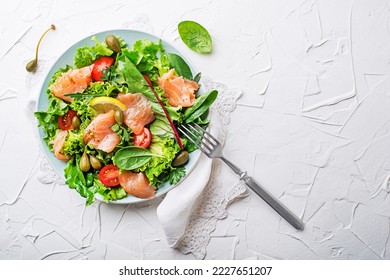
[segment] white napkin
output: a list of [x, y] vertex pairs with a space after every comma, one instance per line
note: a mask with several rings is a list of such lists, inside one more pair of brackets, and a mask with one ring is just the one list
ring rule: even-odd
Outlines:
[[[157, 208], [157, 215], [166, 238], [167, 242], [170, 247], [175, 247], [180, 239], [184, 234], [194, 208], [205, 187], [209, 181], [212, 168], [212, 159], [209, 158], [202, 153], [197, 164], [190, 174], [178, 185], [173, 189], [167, 193], [164, 199]], [[217, 123], [218, 120], [214, 111], [210, 109], [209, 116], [211, 121], [208, 130], [214, 137], [219, 138], [220, 134]]]
[[201, 158], [195, 167], [185, 180], [169, 192], [157, 208], [157, 215], [165, 235], [167, 242], [170, 247], [174, 247], [183, 235], [185, 231], [194, 206], [208, 182], [210, 176], [212, 164], [212, 160], [203, 154], [201, 154]]

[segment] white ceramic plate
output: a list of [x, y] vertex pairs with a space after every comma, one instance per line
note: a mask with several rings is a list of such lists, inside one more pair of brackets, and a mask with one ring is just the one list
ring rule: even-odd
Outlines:
[[[108, 34], [112, 34], [121, 37], [128, 45], [131, 48], [135, 41], [141, 39], [149, 39], [156, 42], [161, 38], [141, 31], [131, 30], [110, 30], [93, 34], [79, 41], [65, 51], [58, 59], [51, 68], [45, 79], [41, 88], [36, 110], [37, 111], [43, 111], [47, 110], [48, 102], [46, 90], [53, 74], [60, 68], [64, 67], [68, 64], [73, 65], [74, 56], [77, 48], [88, 45], [94, 45], [94, 42], [91, 40], [92, 36], [96, 36], [99, 41], [103, 42]], [[61, 177], [64, 178], [64, 170], [66, 163], [57, 159], [44, 143], [43, 138], [45, 134], [42, 128], [38, 128], [38, 131], [41, 142], [41, 146], [48, 160], [52, 166]], [[189, 61], [186, 57], [185, 57], [175, 48], [172, 45], [161, 39], [163, 47], [166, 52], [175, 53], [181, 56], [191, 68], [193, 74], [199, 73], [198, 72]], [[190, 173], [198, 162], [200, 155], [200, 151], [198, 150], [190, 153], [189, 161], [185, 167], [187, 176]], [[120, 204], [129, 204], [143, 202], [151, 199], [142, 199], [129, 195], [126, 197], [116, 201], [112, 201], [109, 203]], [[155, 197], [162, 196], [177, 185], [172, 185], [167, 182], [159, 186]], [[97, 194], [95, 199], [103, 201], [103, 198]], [[180, 183], [186, 178], [183, 178]]]

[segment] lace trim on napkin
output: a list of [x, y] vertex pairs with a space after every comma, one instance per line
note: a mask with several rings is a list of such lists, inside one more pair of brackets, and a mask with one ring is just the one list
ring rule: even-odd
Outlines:
[[[245, 185], [241, 182], [232, 187], [223, 185], [221, 179], [221, 171], [222, 165], [220, 161], [214, 161], [211, 175], [211, 179], [206, 186], [193, 211], [184, 234], [176, 244], [175, 247], [185, 254], [192, 253], [198, 259], [203, 259], [206, 255], [206, 248], [210, 240], [210, 235], [215, 229], [218, 220], [226, 218], [227, 214], [226, 207], [234, 200], [246, 191]], [[219, 141], [225, 142], [227, 134], [227, 127], [230, 122], [230, 115], [236, 105], [237, 100], [241, 94], [241, 90], [237, 88], [229, 88], [225, 85], [214, 81], [208, 78], [203, 78], [203, 85], [206, 91], [214, 89], [218, 90], [219, 94], [217, 99], [211, 108], [217, 117], [212, 120], [213, 124], [219, 131]]]

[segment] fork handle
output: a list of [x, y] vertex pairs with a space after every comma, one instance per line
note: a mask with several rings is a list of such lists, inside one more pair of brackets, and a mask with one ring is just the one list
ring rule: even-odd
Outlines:
[[226, 163], [234, 172], [240, 176], [240, 179], [244, 181], [249, 188], [250, 188], [258, 195], [271, 207], [282, 217], [295, 228], [299, 230], [303, 230], [304, 226], [303, 222], [293, 213], [284, 205], [276, 198], [264, 188], [261, 184], [256, 181], [251, 177], [247, 175], [247, 172], [244, 172], [230, 161], [223, 157], [219, 158]]
[[303, 230], [304, 226], [303, 222], [283, 204], [256, 181], [251, 177], [246, 175], [245, 171], [241, 178], [246, 184], [249, 187], [258, 195], [270, 206], [282, 217], [295, 228], [298, 230]]

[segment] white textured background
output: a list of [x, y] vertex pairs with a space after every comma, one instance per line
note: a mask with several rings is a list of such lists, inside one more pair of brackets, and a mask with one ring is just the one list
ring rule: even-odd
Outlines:
[[[242, 88], [243, 94], [232, 116], [225, 151], [226, 155], [262, 183], [304, 220], [307, 229], [298, 233], [282, 220], [259, 198], [251, 192], [244, 198], [233, 203], [228, 209], [229, 217], [219, 222], [207, 248], [206, 259], [390, 259], [390, 188], [388, 183], [390, 172], [390, 2], [381, 0], [235, 1], [25, 1], [5, 1], [0, 10], [0, 227], [0, 259], [193, 259], [192, 254], [184, 255], [167, 246], [155, 213], [157, 203], [143, 208], [95, 204], [86, 208], [78, 194], [59, 183], [54, 174], [48, 176], [46, 163], [34, 135], [34, 128], [25, 113], [25, 104], [39, 88], [51, 63], [73, 43], [93, 32], [109, 29], [148, 26], [150, 32], [170, 41], [193, 61], [203, 74], [229, 86]], [[205, 26], [212, 35], [214, 51], [211, 55], [199, 55], [187, 49], [178, 37], [177, 24], [184, 19], [194, 20]], [[24, 69], [25, 65], [34, 55], [35, 44], [40, 35], [52, 23], [56, 24], [57, 30], [48, 34], [41, 46], [40, 75], [30, 75]], [[236, 178], [226, 169], [223, 183], [233, 184]]]

